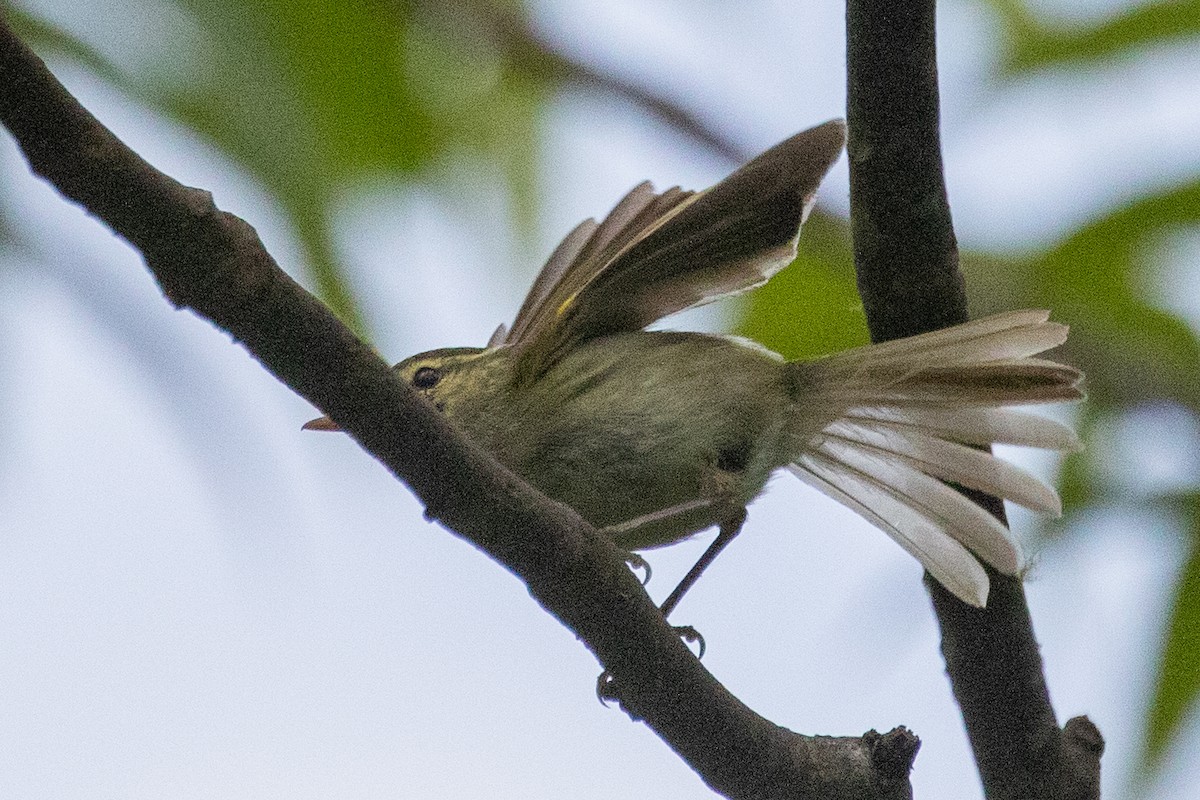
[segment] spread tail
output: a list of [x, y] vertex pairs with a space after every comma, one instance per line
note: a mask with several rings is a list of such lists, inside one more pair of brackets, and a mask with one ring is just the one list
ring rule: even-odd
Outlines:
[[1017, 575], [1024, 565], [1018, 543], [1004, 524], [943, 481], [981, 491], [1057, 517], [1062, 512], [1057, 492], [1028, 473], [980, 448], [999, 443], [1068, 451], [1081, 448], [1071, 429], [1046, 418], [1014, 410], [1011, 406], [1082, 399], [1081, 373], [1075, 368], [1032, 357], [1065, 341], [1068, 327], [1048, 321], [1049, 312], [1028, 310], [1005, 313], [909, 338], [854, 349], [818, 361], [793, 364], [798, 418], [792, 473], [860, 514], [890, 535], [957, 597], [975, 606], [985, 606], [990, 584], [980, 559], [1004, 574]]

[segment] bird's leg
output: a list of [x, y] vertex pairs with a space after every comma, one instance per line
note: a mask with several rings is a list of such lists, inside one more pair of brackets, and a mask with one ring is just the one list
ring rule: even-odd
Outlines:
[[[739, 508], [720, 523], [717, 537], [709, 546], [660, 607], [661, 612], [665, 619], [677, 605], [685, 594], [697, 581], [706, 569], [739, 533], [746, 518], [746, 508]], [[602, 704], [620, 700], [612, 675], [606, 670], [597, 678], [596, 695]], [[687, 642], [698, 642], [698, 657], [704, 657], [705, 643], [701, 634], [692, 626], [674, 626], [674, 630]]]
[[[718, 535], [659, 608], [665, 619], [674, 610], [683, 597], [699, 579], [706, 569], [740, 532], [747, 515], [745, 507], [733, 507], [727, 516], [723, 518], [719, 524]], [[697, 656], [702, 659], [707, 646], [702, 635], [692, 625], [685, 626], [673, 626], [675, 630], [687, 643], [697, 643]]]
[[631, 551], [624, 551], [624, 560], [632, 571], [636, 572], [644, 570], [644, 577], [640, 578], [643, 586], [648, 585], [652, 575], [652, 569], [649, 563], [640, 555]]
[[[734, 494], [749, 457], [751, 448], [747, 444], [717, 452], [704, 480], [707, 503], [716, 506], [719, 529], [717, 536], [660, 607], [663, 616], [668, 617], [686, 593], [696, 582], [707, 568], [740, 532], [747, 515], [745, 506], [733, 500]], [[704, 651], [703, 639], [691, 626], [677, 629], [687, 641], [698, 641], [701, 657]]]
[[[633, 531], [643, 526], [695, 511], [712, 505], [715, 501], [711, 499], [697, 499], [659, 510], [612, 525], [602, 527], [601, 532], [613, 537]], [[625, 553], [625, 560], [634, 571], [644, 570], [645, 575], [642, 581], [643, 585], [648, 584], [652, 573], [649, 563], [641, 556], [630, 551]]]
[[[697, 499], [663, 509], [603, 528], [602, 532], [614, 536], [636, 530], [642, 526], [716, 505], [722, 505], [732, 508], [719, 524], [719, 534], [696, 563], [680, 582], [660, 607], [664, 617], [668, 616], [716, 557], [739, 533], [746, 518], [746, 508], [732, 505], [728, 499], [728, 488], [723, 485], [730, 480], [723, 470], [713, 482], [719, 487], [714, 496]], [[643, 584], [648, 583], [650, 575], [649, 565], [642, 557], [630, 552], [625, 560], [635, 569], [646, 568], [646, 578]], [[681, 628], [684, 638], [690, 641], [701, 641], [701, 653], [703, 649], [702, 641], [692, 628]]]
[[[630, 532], [643, 525], [716, 505], [728, 509], [728, 513], [722, 514], [717, 536], [659, 608], [665, 620], [708, 567], [739, 533], [747, 516], [746, 507], [731, 502], [740, 460], [724, 458], [718, 454], [713, 465], [717, 468], [712, 473], [704, 497], [664, 509], [603, 529], [610, 534]], [[606, 669], [597, 679], [596, 694], [602, 705], [612, 700], [620, 701], [618, 688], [610, 672]], [[701, 634], [693, 626], [673, 626], [676, 633], [688, 643], [698, 643], [698, 657], [703, 657], [706, 645]]]
[[710, 498], [701, 498], [654, 511], [601, 529], [604, 533], [614, 536], [630, 532], [649, 524], [679, 516], [713, 505], [717, 500]]
[[738, 508], [728, 517], [720, 523], [718, 535], [659, 608], [665, 618], [674, 610], [685, 594], [696, 582], [707, 568], [740, 531], [746, 518], [746, 508]]

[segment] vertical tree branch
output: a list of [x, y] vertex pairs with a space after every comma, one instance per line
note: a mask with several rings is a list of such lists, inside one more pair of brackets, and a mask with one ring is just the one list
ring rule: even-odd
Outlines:
[[848, 0], [848, 150], [851, 174], [851, 222], [856, 276], [874, 341], [885, 341], [960, 323], [967, 319], [966, 296], [944, 182], [939, 135], [939, 105], [934, 22], [935, 0]]
[[[848, 0], [848, 150], [851, 180], [851, 222], [856, 273], [873, 340], [884, 341], [967, 321], [967, 304], [945, 186], [940, 147], [935, 25], [936, 0]], [[992, 587], [987, 609], [974, 609], [962, 603], [934, 581], [927, 579], [942, 634], [942, 648], [955, 696], [959, 703], [987, 797], [1018, 800], [1098, 797], [1100, 735], [1087, 719], [1072, 720], [1065, 732], [1059, 729], [1050, 699], [1021, 581], [989, 571]], [[975, 498], [1003, 521], [1003, 504], [992, 497]]]

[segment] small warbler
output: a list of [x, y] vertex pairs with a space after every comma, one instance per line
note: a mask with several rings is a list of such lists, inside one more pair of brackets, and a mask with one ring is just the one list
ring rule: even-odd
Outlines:
[[[1063, 343], [1068, 330], [1040, 310], [1013, 311], [913, 337], [854, 349], [812, 361], [788, 362], [752, 342], [698, 333], [645, 331], [646, 326], [669, 314], [760, 285], [795, 258], [798, 236], [820, 182], [845, 145], [845, 124], [836, 119], [786, 139], [705, 192], [655, 191], [648, 182], [635, 187], [602, 222], [584, 221], [565, 238], [543, 267], [510, 329], [500, 328], [485, 348], [446, 348], [411, 356], [394, 369], [442, 412], [450, 422], [551, 498], [567, 504], [629, 551], [668, 545], [717, 524], [722, 533], [663, 607], [665, 614], [741, 526], [746, 507], [780, 467], [854, 510], [892, 537], [958, 598], [977, 607], [986, 604], [989, 582], [981, 560], [1005, 575], [1018, 575], [1024, 566], [1019, 545], [1005, 525], [945, 482], [981, 491], [1051, 515], [1062, 513], [1057, 493], [1033, 476], [981, 449], [996, 442], [1065, 451], [1080, 446], [1069, 427], [1010, 407], [1082, 398], [1079, 370], [1032, 356]], [[305, 428], [338, 429], [324, 417]]]

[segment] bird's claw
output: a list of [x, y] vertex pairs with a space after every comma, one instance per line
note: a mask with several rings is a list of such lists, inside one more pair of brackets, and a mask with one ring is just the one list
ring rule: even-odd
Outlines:
[[689, 644], [693, 643], [697, 644], [697, 658], [702, 659], [706, 651], [706, 645], [704, 637], [693, 627], [689, 625], [687, 626], [672, 626], [677, 634], [682, 639]]
[[[620, 702], [620, 696], [617, 690], [617, 683], [614, 677], [608, 670], [604, 670], [597, 678], [596, 687], [596, 696], [600, 703], [606, 706], [611, 702]], [[703, 658], [706, 648], [704, 637], [692, 626], [673, 626], [673, 630], [686, 642], [690, 644], [694, 643], [698, 645], [697, 658]]]
[[597, 677], [596, 692], [597, 698], [601, 704], [607, 707], [610, 702], [619, 702], [619, 697], [616, 692], [616, 683], [614, 678], [610, 672], [606, 670]]
[[644, 570], [644, 576], [641, 580], [642, 585], [646, 586], [651, 579], [652, 571], [650, 564], [641, 556], [633, 552], [626, 552], [624, 558], [625, 562], [628, 564], [632, 571], [636, 572]]

